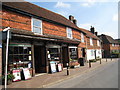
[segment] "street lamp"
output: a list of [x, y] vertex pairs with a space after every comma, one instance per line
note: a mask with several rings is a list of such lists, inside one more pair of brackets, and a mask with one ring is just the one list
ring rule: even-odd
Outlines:
[[10, 27], [8, 27], [4, 29], [3, 32], [7, 32], [7, 38], [6, 51], [6, 57], [5, 70], [5, 90], [6, 90], [7, 86], [7, 71], [8, 59], [8, 48], [9, 42], [10, 30], [9, 31]]

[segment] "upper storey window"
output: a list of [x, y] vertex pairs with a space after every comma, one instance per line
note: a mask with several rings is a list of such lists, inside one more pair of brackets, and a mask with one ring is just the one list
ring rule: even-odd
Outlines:
[[90, 39], [90, 45], [94, 46], [93, 45], [93, 41], [91, 37]]
[[73, 39], [71, 38], [73, 38], [72, 35], [72, 29], [67, 27], [66, 31], [67, 29], [67, 38]]
[[84, 36], [82, 32], [81, 34], [81, 42], [85, 43], [84, 42]]
[[42, 35], [42, 21], [38, 19], [34, 18], [32, 18], [32, 32], [37, 33]]

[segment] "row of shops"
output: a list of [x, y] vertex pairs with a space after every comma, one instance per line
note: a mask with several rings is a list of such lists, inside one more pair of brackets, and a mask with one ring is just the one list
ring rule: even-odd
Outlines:
[[[49, 73], [53, 72], [51, 70], [54, 72], [61, 71], [65, 66], [66, 68], [66, 64], [69, 63], [70, 59], [74, 60], [78, 60], [78, 53], [77, 48], [78, 42], [77, 40], [77, 44], [75, 41], [71, 43], [68, 42], [71, 40], [67, 40], [67, 42], [63, 39], [62, 42], [57, 40], [62, 40], [56, 38], [55, 40], [48, 38], [43, 38], [43, 37], [39, 39], [38, 37], [34, 35], [34, 36], [22, 35], [22, 38], [20, 34], [16, 34], [12, 32], [12, 39], [11, 37], [9, 45], [8, 64], [8, 71], [11, 72], [16, 72], [16, 70], [21, 71], [22, 71], [27, 68], [28, 69], [31, 76], [34, 76], [41, 73]], [[3, 41], [2, 49], [3, 49], [3, 68], [3, 72], [4, 74], [5, 59], [6, 41]], [[55, 63], [55, 66], [52, 64]], [[56, 67], [56, 71], [55, 69]]]

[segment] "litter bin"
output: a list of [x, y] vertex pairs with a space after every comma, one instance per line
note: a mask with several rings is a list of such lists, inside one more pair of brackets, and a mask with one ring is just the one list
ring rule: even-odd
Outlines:
[[79, 60], [78, 60], [80, 64], [80, 66], [84, 66], [84, 60], [85, 62], [84, 58], [79, 58]]

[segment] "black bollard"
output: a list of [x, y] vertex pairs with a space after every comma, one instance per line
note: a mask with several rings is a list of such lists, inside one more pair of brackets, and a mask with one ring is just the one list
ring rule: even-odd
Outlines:
[[69, 64], [67, 62], [67, 75], [69, 75]]
[[100, 60], [100, 65], [101, 63], [101, 58]]
[[106, 57], [106, 61], [107, 63], [107, 59]]
[[91, 68], [91, 61], [89, 59], [89, 68]]

